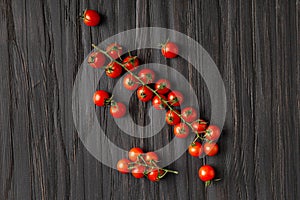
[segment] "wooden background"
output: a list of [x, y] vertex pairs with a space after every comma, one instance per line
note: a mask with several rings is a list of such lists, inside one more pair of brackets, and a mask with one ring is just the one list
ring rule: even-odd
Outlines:
[[[0, 81], [0, 199], [180, 199], [300, 199], [299, 140], [300, 101], [299, 97], [300, 63], [300, 0], [215, 0], [183, 1], [139, 0], [135, 1], [93, 0], [76, 1], [66, 0], [0, 0]], [[71, 108], [71, 97], [73, 84], [77, 72], [83, 60], [91, 50], [91, 43], [97, 44], [112, 35], [131, 28], [154, 26], [174, 29], [188, 35], [200, 43], [209, 53], [216, 63], [225, 83], [229, 107], [223, 134], [220, 141], [221, 153], [216, 157], [207, 159], [207, 163], [215, 166], [221, 181], [205, 190], [203, 184], [197, 177], [198, 168], [202, 165], [202, 160], [195, 159], [185, 154], [168, 168], [180, 170], [179, 176], [171, 175], [159, 183], [152, 183], [146, 180], [137, 180], [129, 175], [123, 175], [103, 165], [87, 152], [79, 139], [73, 123]], [[168, 62], [164, 63], [170, 64], [188, 78], [199, 96], [203, 117], [208, 118], [210, 108], [205, 86], [196, 81], [202, 77], [192, 72], [192, 66], [185, 66], [182, 60]], [[118, 137], [119, 130], [115, 127], [108, 127], [115, 143], [127, 149], [135, 145], [151, 150], [155, 148], [150, 141]], [[100, 27], [88, 28], [77, 17], [85, 7], [97, 10], [104, 16]], [[137, 52], [144, 62], [152, 61], [155, 51], [150, 50]], [[115, 83], [108, 79], [109, 84]]]

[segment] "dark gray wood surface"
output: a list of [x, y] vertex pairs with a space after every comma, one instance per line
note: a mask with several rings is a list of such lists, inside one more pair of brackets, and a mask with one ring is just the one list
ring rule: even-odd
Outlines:
[[[168, 199], [284, 199], [293, 200], [300, 199], [299, 141], [300, 107], [299, 91], [300, 69], [300, 0], [235, 0], [163, 1], [159, 0], [117, 1], [104, 1], [18, 0], [0, 0], [0, 95], [0, 199]], [[197, 172], [203, 160], [191, 158], [187, 153], [168, 167], [181, 171], [178, 176], [170, 175], [158, 183], [152, 183], [146, 180], [137, 180], [129, 175], [123, 175], [103, 165], [90, 155], [82, 144], [74, 127], [71, 109], [71, 97], [73, 84], [77, 72], [83, 60], [92, 49], [91, 43], [97, 44], [112, 35], [132, 28], [150, 26], [164, 27], [176, 30], [188, 35], [200, 43], [214, 59], [224, 80], [228, 101], [228, 111], [225, 125], [220, 142], [221, 152], [217, 157], [205, 159], [215, 167], [222, 180], [205, 190], [203, 183], [198, 179]], [[208, 119], [210, 110], [209, 99], [204, 84], [199, 84], [200, 74], [193, 73], [193, 68], [181, 60], [166, 62], [162, 58], [162, 63], [172, 65], [189, 79], [199, 96], [203, 116]], [[105, 127], [114, 142], [126, 150], [135, 145], [151, 150], [157, 147], [148, 139], [133, 139], [128, 136], [118, 137], [121, 131], [116, 127]], [[92, 28], [83, 25], [77, 17], [84, 8], [96, 9], [104, 16], [100, 27]], [[158, 51], [149, 50], [136, 52], [145, 63], [153, 60]], [[114, 84], [112, 80], [107, 80], [108, 86]]]

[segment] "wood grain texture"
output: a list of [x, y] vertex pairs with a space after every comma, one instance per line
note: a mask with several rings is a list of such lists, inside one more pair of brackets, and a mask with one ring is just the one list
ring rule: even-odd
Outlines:
[[[152, 0], [123, 1], [33, 0], [20, 1], [14, 0], [0, 0], [0, 81], [0, 199], [181, 199], [300, 199], [300, 154], [299, 150], [300, 116], [300, 4], [299, 0], [261, 0], [246, 1], [230, 0], [168, 1]], [[203, 162], [185, 154], [169, 167], [181, 171], [178, 176], [167, 176], [162, 182], [153, 184], [146, 180], [137, 180], [129, 176], [120, 174], [102, 164], [89, 154], [82, 144], [74, 127], [71, 109], [71, 93], [76, 74], [83, 60], [91, 50], [91, 43], [98, 43], [115, 34], [133, 28], [150, 26], [164, 27], [180, 31], [198, 41], [209, 53], [216, 62], [225, 83], [229, 107], [226, 122], [220, 142], [221, 154], [206, 161], [216, 167], [219, 176], [223, 180], [205, 190], [196, 173]], [[172, 65], [188, 79], [199, 96], [201, 111], [205, 119], [209, 117], [209, 97], [200, 76], [184, 60], [168, 61], [161, 59], [162, 63]], [[129, 148], [135, 145], [154, 150], [156, 146], [148, 140], [117, 137], [121, 132], [118, 128], [104, 127], [111, 132], [115, 143], [124, 148]], [[97, 9], [103, 16], [103, 21], [100, 27], [94, 28], [85, 27], [78, 19], [78, 14], [85, 8]], [[159, 53], [155, 51], [137, 51], [138, 56], [146, 63], [153, 60]], [[114, 81], [107, 81], [107, 87], [113, 86]], [[108, 110], [101, 110], [103, 114]]]

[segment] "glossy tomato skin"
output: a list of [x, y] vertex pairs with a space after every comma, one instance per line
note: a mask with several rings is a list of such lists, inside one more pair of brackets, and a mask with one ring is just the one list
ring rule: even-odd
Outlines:
[[97, 26], [100, 22], [100, 18], [101, 20], [99, 13], [97, 11], [93, 10], [87, 10], [89, 9], [85, 10], [84, 14], [83, 15], [83, 22], [88, 26]]
[[171, 85], [169, 81], [166, 79], [162, 79], [158, 80], [155, 84], [155, 89], [157, 92], [157, 93], [161, 94], [165, 94], [169, 92], [170, 90]]
[[98, 106], [105, 106], [107, 102], [106, 102], [110, 97], [110, 96], [106, 91], [102, 90], [99, 90], [95, 92], [93, 98], [94, 104]]
[[203, 151], [203, 150], [202, 146], [200, 142], [195, 142], [195, 143], [190, 145], [188, 149], [188, 151], [191, 156], [198, 157], [202, 155]]
[[189, 127], [184, 123], [180, 123], [174, 126], [174, 133], [175, 137], [180, 138], [186, 138], [188, 136], [189, 132]]
[[181, 120], [179, 116], [178, 115], [180, 112], [177, 110], [171, 111], [173, 110], [170, 110], [166, 112], [166, 120], [167, 124], [171, 125], [175, 125], [179, 124]]
[[138, 156], [142, 154], [143, 154], [143, 150], [141, 148], [135, 147], [131, 149], [130, 150], [128, 154], [129, 159], [134, 162], [137, 161]]
[[220, 135], [221, 135], [221, 131], [220, 131], [219, 127], [218, 127], [215, 125], [210, 125], [206, 130], [205, 137], [207, 140], [214, 141], [218, 139], [219, 139]]
[[122, 62], [127, 69], [130, 70], [134, 69], [138, 66], [139, 66], [140, 63], [138, 58], [136, 57], [138, 56], [128, 56], [122, 61], [124, 62]]
[[198, 174], [200, 179], [205, 182], [207, 181], [211, 181], [215, 176], [215, 172], [214, 168], [209, 165], [204, 165], [199, 169]]
[[107, 66], [105, 70], [106, 71], [106, 75], [111, 78], [118, 78], [122, 73], [122, 68], [118, 63], [114, 62], [110, 62]]
[[169, 93], [168, 96], [168, 100], [171, 106], [180, 106], [182, 103], [184, 99], [184, 98], [181, 92], [177, 91], [173, 91]]
[[[165, 102], [164, 104], [163, 102], [158, 96], [154, 96], [153, 100], [152, 98], [152, 103], [153, 107], [157, 110], [163, 110], [166, 106]], [[165, 96], [161, 95], [160, 96], [163, 100], [167, 100]]]
[[126, 112], [126, 107], [123, 103], [119, 102], [116, 102], [112, 103], [112, 104], [110, 108], [110, 114], [115, 118], [123, 118], [121, 117], [125, 116]]
[[88, 58], [88, 63], [91, 67], [95, 68], [99, 68], [103, 67], [106, 61], [106, 58], [104, 54], [100, 52], [93, 52], [93, 54], [92, 52]]
[[153, 161], [158, 162], [159, 158], [157, 154], [154, 152], [147, 152], [144, 159], [145, 159], [145, 161], [149, 162]]
[[133, 168], [131, 172], [134, 177], [138, 179], [141, 178], [145, 177], [144, 176], [144, 173], [146, 169], [145, 166], [139, 165], [138, 165]]
[[168, 42], [162, 46], [161, 51], [163, 56], [167, 58], [174, 58], [178, 56], [178, 47], [175, 43], [171, 42]]
[[150, 181], [155, 182], [159, 181], [160, 180], [160, 176], [164, 174], [164, 171], [159, 169], [155, 169], [151, 171], [150, 171], [147, 176]]
[[138, 74], [139, 78], [146, 84], [152, 83], [155, 79], [155, 72], [153, 70], [149, 69], [142, 69]]
[[137, 95], [138, 99], [144, 102], [147, 102], [151, 100], [153, 96], [153, 92], [151, 90], [144, 86], [140, 86], [142, 87], [139, 87], [137, 91]]
[[218, 153], [219, 149], [219, 148], [218, 144], [214, 143], [210, 143], [208, 142], [204, 144], [204, 151], [206, 155], [210, 156], [214, 156]]
[[121, 173], [125, 174], [130, 172], [129, 167], [130, 160], [124, 158], [120, 160], [119, 160], [117, 164], [117, 170]]
[[183, 119], [187, 122], [192, 122], [196, 120], [198, 116], [196, 109], [192, 107], [187, 107], [183, 109], [182, 110], [181, 115]]
[[107, 45], [106, 51], [109, 56], [113, 59], [117, 59], [118, 58], [122, 55], [123, 51], [123, 50], [122, 46], [117, 43], [114, 43], [110, 44], [108, 47]]
[[199, 119], [197, 120], [192, 123], [193, 131], [194, 131], [198, 133], [202, 133], [206, 130], [207, 126], [207, 122], [203, 121], [205, 120]]
[[129, 74], [128, 74], [124, 77], [123, 82], [123, 86], [128, 90], [135, 90], [137, 89], [139, 85], [138, 86], [138, 81], [133, 75]]

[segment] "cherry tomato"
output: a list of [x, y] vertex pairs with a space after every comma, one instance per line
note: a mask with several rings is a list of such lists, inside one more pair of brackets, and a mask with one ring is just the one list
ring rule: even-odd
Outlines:
[[179, 111], [177, 110], [171, 111], [173, 110], [170, 110], [166, 112], [166, 122], [170, 125], [175, 125], [179, 124], [181, 120], [179, 116], [177, 115], [179, 115]]
[[107, 104], [107, 100], [111, 97], [110, 96], [106, 91], [102, 90], [99, 90], [95, 92], [93, 98], [94, 104], [96, 104], [98, 106], [103, 106]]
[[168, 96], [168, 100], [171, 106], [180, 106], [180, 103], [181, 105], [184, 99], [182, 93], [178, 91], [173, 91], [171, 92], [170, 92]]
[[111, 78], [115, 78], [119, 77], [122, 73], [122, 68], [118, 63], [114, 62], [110, 62], [107, 66], [105, 70], [106, 71], [106, 75]]
[[138, 74], [139, 78], [146, 84], [152, 83], [155, 79], [155, 72], [153, 70], [149, 69], [142, 69]]
[[201, 167], [200, 168], [198, 172], [199, 178], [203, 181], [205, 182], [208, 181], [212, 180], [215, 176], [215, 172], [214, 168], [209, 165], [205, 165]]
[[111, 58], [116, 59], [120, 57], [122, 55], [123, 49], [124, 48], [120, 47], [122, 46], [116, 43], [114, 43], [110, 44], [108, 47], [107, 45], [106, 51]]
[[149, 162], [153, 161], [158, 162], [159, 158], [157, 154], [154, 152], [147, 152], [145, 156], [145, 161]]
[[153, 96], [153, 94], [151, 90], [144, 86], [140, 86], [142, 87], [139, 87], [137, 91], [137, 95], [138, 99], [144, 102], [147, 102], [151, 100]]
[[103, 53], [99, 52], [93, 52], [93, 54], [92, 52], [88, 58], [88, 63], [91, 67], [95, 68], [99, 68], [103, 66], [104, 66], [104, 65], [106, 61], [106, 59]]
[[131, 149], [130, 150], [128, 154], [129, 159], [134, 162], [137, 161], [138, 156], [142, 154], [143, 154], [143, 150], [140, 148], [136, 147]]
[[187, 125], [184, 123], [180, 123], [174, 126], [174, 135], [179, 138], [185, 138], [187, 137], [189, 133], [189, 129]]
[[193, 131], [196, 131], [197, 133], [201, 133], [205, 131], [207, 126], [207, 122], [203, 121], [205, 120], [199, 119], [197, 120], [192, 123]]
[[161, 51], [163, 56], [167, 58], [175, 58], [178, 54], [178, 47], [175, 43], [171, 42], [168, 42], [163, 45], [162, 46]]
[[217, 154], [219, 149], [218, 144], [214, 143], [210, 143], [208, 142], [204, 144], [204, 150], [205, 154], [209, 156], [213, 156]]
[[194, 142], [196, 143], [190, 145], [188, 149], [188, 151], [191, 156], [198, 157], [202, 155], [203, 151], [201, 143], [197, 142]]
[[138, 166], [135, 166], [133, 170], [131, 172], [134, 177], [138, 179], [144, 177], [144, 173], [146, 169], [145, 166], [140, 165], [136, 165]]
[[128, 164], [131, 162], [127, 159], [123, 158], [124, 159], [119, 160], [117, 164], [117, 170], [122, 173], [124, 174], [129, 173], [130, 169], [129, 171]]
[[206, 130], [205, 136], [207, 140], [213, 141], [218, 139], [219, 138], [221, 134], [220, 130], [217, 126], [213, 125], [210, 125]]
[[183, 109], [182, 108], [181, 114], [182, 118], [187, 122], [192, 122], [196, 120], [198, 116], [197, 111], [192, 107], [187, 107]]
[[150, 171], [147, 176], [150, 181], [155, 182], [159, 181], [160, 180], [160, 176], [162, 176], [165, 172], [163, 170], [157, 169], [153, 169], [155, 170]]
[[97, 26], [100, 22], [100, 16], [98, 12], [94, 10], [92, 10], [86, 9], [83, 14], [82, 19], [83, 17], [83, 22], [88, 26]]
[[169, 81], [165, 79], [162, 79], [158, 80], [155, 84], [155, 89], [157, 92], [157, 93], [161, 94], [165, 94], [169, 92], [171, 86]]
[[138, 87], [138, 81], [133, 75], [129, 74], [128, 74], [124, 77], [123, 82], [123, 86], [128, 90], [136, 90]]
[[123, 103], [119, 102], [116, 102], [112, 103], [112, 104], [110, 108], [110, 114], [115, 118], [122, 118], [126, 113], [126, 107]]
[[[163, 110], [166, 106], [165, 102], [164, 104], [163, 101], [157, 96], [155, 96], [152, 100], [152, 105], [153, 105], [155, 109], [159, 110]], [[163, 100], [167, 100], [165, 96], [161, 95], [160, 96]]]
[[123, 63], [125, 67], [129, 70], [131, 70], [137, 67], [140, 63], [138, 58], [136, 57], [138, 56], [129, 56], [125, 58], [122, 63]]

